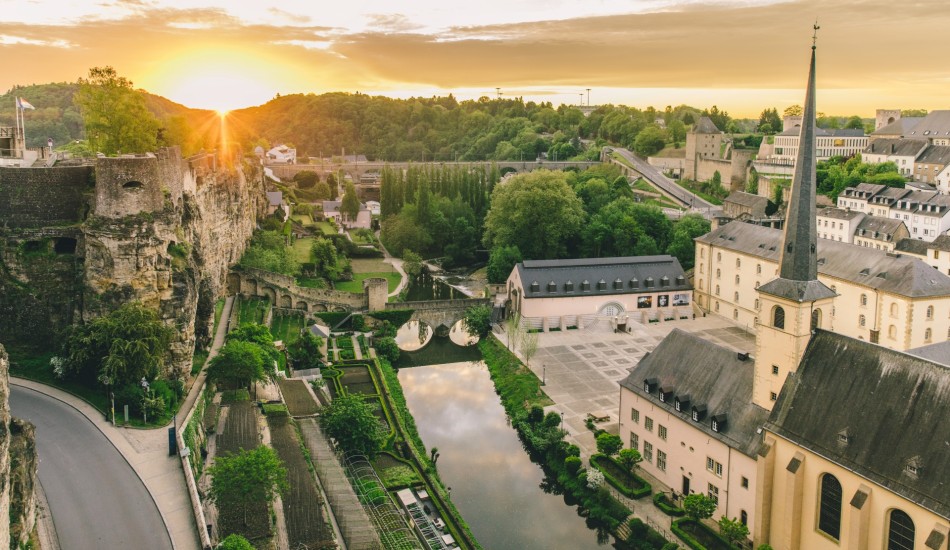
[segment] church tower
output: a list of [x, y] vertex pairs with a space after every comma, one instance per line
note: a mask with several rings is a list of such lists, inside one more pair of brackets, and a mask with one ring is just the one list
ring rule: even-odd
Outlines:
[[816, 53], [813, 43], [799, 147], [792, 181], [791, 196], [787, 212], [780, 259], [779, 277], [758, 287], [761, 311], [756, 340], [756, 356], [753, 402], [770, 411], [788, 373], [796, 371], [813, 329], [822, 327], [830, 319], [832, 300], [837, 294], [817, 279], [816, 159], [816, 136], [815, 77]]

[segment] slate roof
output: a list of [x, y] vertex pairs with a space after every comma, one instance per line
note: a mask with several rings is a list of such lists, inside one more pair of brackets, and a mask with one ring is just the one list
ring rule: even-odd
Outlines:
[[864, 213], [859, 211], [839, 208], [824, 208], [817, 211], [817, 216], [845, 220], [850, 220], [863, 215], [867, 215]]
[[722, 133], [709, 117], [702, 116], [695, 125], [691, 133], [702, 134], [717, 134]]
[[[866, 287], [909, 297], [950, 296], [950, 278], [915, 257], [888, 254], [884, 251], [821, 238], [817, 243], [818, 269], [819, 274], [850, 281]], [[780, 230], [738, 222], [732, 222], [694, 240], [769, 260], [778, 263], [782, 234]]]
[[733, 191], [723, 202], [728, 202], [753, 208], [760, 208], [764, 210], [768, 203], [768, 198], [753, 194], [740, 191]]
[[897, 242], [894, 249], [899, 252], [904, 252], [921, 256], [926, 256], [928, 249], [932, 243], [929, 243], [925, 241], [911, 238], [906, 238]]
[[[902, 220], [888, 218], [877, 216], [868, 216], [860, 222], [857, 228], [856, 235], [867, 238], [892, 241], [896, 232], [904, 225]], [[876, 237], [875, 232], [881, 235]], [[888, 235], [890, 238], [883, 238]]]
[[[692, 289], [683, 269], [676, 258], [668, 255], [557, 260], [527, 260], [515, 266], [525, 290], [525, 298], [545, 298], [552, 297], [649, 293], [672, 291], [687, 291]], [[583, 290], [582, 284], [586, 280], [589, 284], [589, 290]], [[531, 291], [531, 284], [538, 283], [537, 291]], [[599, 287], [602, 280], [604, 289]]]
[[[950, 369], [925, 359], [819, 329], [809, 342], [797, 372], [788, 376], [766, 426], [770, 431], [846, 468], [943, 517], [950, 517]], [[906, 473], [906, 467], [911, 460], [919, 461], [920, 468], [917, 475]], [[839, 442], [839, 434], [845, 430], [848, 443]]]
[[950, 367], [950, 340], [908, 350], [907, 353], [911, 354], [942, 365]]
[[881, 205], [889, 205], [901, 198], [910, 193], [913, 189], [891, 187], [887, 187], [875, 195], [870, 199], [870, 203]]
[[880, 128], [871, 133], [871, 135], [898, 135], [903, 136], [915, 127], [924, 117], [903, 117], [890, 124]]
[[267, 191], [266, 194], [270, 206], [280, 206], [282, 202], [282, 191], [277, 191], [271, 192]]
[[845, 188], [842, 193], [843, 197], [861, 200], [867, 200], [871, 197], [880, 193], [887, 189], [887, 186], [878, 184], [864, 183], [859, 183], [857, 186]]
[[950, 137], [950, 110], [936, 110], [929, 113], [912, 129], [907, 133], [908, 137], [912, 136], [925, 139], [942, 138], [946, 138]]
[[943, 166], [950, 164], [950, 146], [929, 146], [916, 160], [917, 163], [928, 164], [935, 164]]
[[950, 235], [942, 234], [933, 241], [929, 243], [928, 248], [943, 251], [950, 251]]
[[894, 156], [912, 156], [916, 157], [928, 144], [927, 140], [917, 139], [912, 139], [884, 138], [873, 141], [865, 148], [863, 152], [869, 154], [882, 154]]
[[[754, 375], [754, 360], [750, 357], [743, 361], [735, 352], [677, 328], [661, 341], [652, 352], [644, 356], [626, 379], [620, 382], [621, 386], [650, 401], [655, 407], [663, 409], [711, 437], [724, 443], [750, 457], [754, 457], [760, 445], [760, 437], [756, 432], [764, 423], [768, 416], [768, 411], [752, 403], [752, 390]], [[693, 405], [706, 407], [706, 416], [699, 422], [694, 422], [690, 416]], [[724, 429], [717, 432], [711, 429], [711, 417], [726, 414]], [[689, 396], [689, 405], [681, 412], [675, 411], [674, 398]], [[659, 402], [658, 389], [672, 388], [674, 396], [664, 402]], [[656, 378], [656, 389], [649, 394], [644, 391], [644, 381]]]

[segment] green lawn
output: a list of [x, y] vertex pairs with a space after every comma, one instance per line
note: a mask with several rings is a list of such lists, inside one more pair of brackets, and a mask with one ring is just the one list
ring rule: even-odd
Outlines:
[[282, 340], [285, 344], [289, 344], [298, 338], [305, 322], [303, 314], [280, 314], [273, 316], [270, 329], [275, 340]]
[[661, 192], [659, 190], [642, 178], [638, 178], [632, 185], [632, 188], [638, 190], [657, 194], [661, 196]]
[[303, 238], [296, 239], [292, 246], [292, 250], [295, 257], [298, 262], [303, 263], [310, 262], [310, 252], [314, 238], [310, 237], [305, 237]]
[[381, 258], [358, 258], [356, 259], [351, 259], [351, 265], [354, 273], [372, 273], [395, 272], [394, 268], [389, 264], [385, 263]]
[[292, 216], [293, 220], [306, 227], [312, 225], [314, 222], [312, 218], [309, 214], [296, 214]]
[[326, 221], [320, 221], [315, 223], [316, 227], [320, 229], [323, 233], [328, 235], [337, 234], [336, 228], [330, 223]]
[[628, 168], [635, 169], [631, 162], [627, 160], [624, 156], [617, 152], [611, 152], [611, 157], [620, 163], [628, 167]]
[[326, 288], [326, 283], [324, 279], [320, 278], [299, 277], [296, 280], [297, 285], [301, 287], [310, 288], [317, 288], [319, 289]]
[[269, 300], [261, 298], [253, 297], [247, 299], [239, 298], [238, 321], [239, 326], [253, 323], [262, 324], [267, 311], [270, 307]]
[[388, 279], [388, 292], [393, 292], [399, 284], [401, 277], [398, 272], [375, 272], [371, 273], [354, 273], [354, 280], [334, 283], [337, 290], [354, 293], [363, 293], [363, 280], [368, 278], [379, 277]]

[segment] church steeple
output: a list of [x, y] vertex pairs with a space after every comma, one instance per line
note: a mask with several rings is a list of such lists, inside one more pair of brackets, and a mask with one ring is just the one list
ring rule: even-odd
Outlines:
[[835, 295], [832, 291], [817, 281], [816, 156], [816, 86], [815, 82], [816, 64], [816, 47], [813, 41], [806, 95], [798, 149], [785, 224], [779, 267], [779, 278], [762, 286], [760, 291], [797, 301], [810, 301]]
[[758, 287], [761, 318], [756, 333], [756, 360], [752, 402], [770, 411], [788, 374], [795, 372], [814, 329], [827, 328], [835, 292], [818, 280], [816, 197], [816, 48], [813, 41], [802, 126], [783, 238], [783, 246], [779, 262], [779, 277]]

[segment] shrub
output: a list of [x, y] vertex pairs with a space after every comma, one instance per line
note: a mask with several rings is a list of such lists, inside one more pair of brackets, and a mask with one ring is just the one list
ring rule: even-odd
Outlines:
[[683, 509], [676, 506], [668, 499], [666, 494], [658, 491], [653, 498], [653, 502], [655, 506], [669, 516], [678, 517], [682, 517], [685, 513]]
[[576, 475], [580, 469], [582, 465], [582, 460], [578, 457], [570, 456], [565, 459], [565, 467], [568, 472], [572, 475]]
[[543, 407], [534, 404], [531, 408], [527, 416], [527, 421], [532, 424], [537, 424], [544, 420], [544, 414]]

